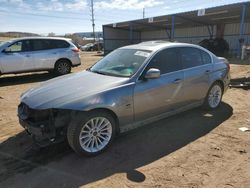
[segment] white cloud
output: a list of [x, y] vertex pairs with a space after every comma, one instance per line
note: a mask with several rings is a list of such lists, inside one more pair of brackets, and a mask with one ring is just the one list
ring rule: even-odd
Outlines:
[[58, 0], [50, 0], [50, 2], [45, 2], [47, 3], [42, 2], [38, 2], [36, 5], [36, 8], [37, 6], [38, 10], [47, 11], [57, 11], [72, 10], [74, 11], [83, 10], [87, 7], [87, 3], [86, 0], [73, 0], [72, 2], [64, 3]]
[[62, 3], [57, 0], [51, 0], [51, 1], [46, 3], [40, 2], [36, 3], [38, 4], [36, 5], [39, 10], [46, 11], [63, 11], [64, 9], [64, 7]]
[[[32, 2], [21, 0], [0, 0], [0, 3], [7, 3], [17, 7], [20, 9], [25, 10], [34, 10], [34, 9], [42, 11], [80, 11], [88, 9], [90, 1], [91, 0], [72, 0], [68, 1], [58, 0], [52, 0], [44, 1], [40, 0]], [[164, 4], [164, 0], [101, 0], [97, 1], [94, 1], [94, 5], [96, 9], [111, 9], [130, 10], [135, 10], [144, 8], [155, 7], [155, 6]]]
[[8, 4], [16, 7], [23, 10], [24, 11], [25, 11], [31, 8], [31, 6], [27, 3], [22, 0], [0, 0], [0, 3], [6, 3]]
[[111, 0], [109, 1], [103, 1], [95, 3], [95, 7], [99, 8], [100, 9], [123, 9], [121, 10], [128, 9], [140, 9], [150, 7], [154, 7], [158, 5], [162, 5], [164, 2], [160, 0], [143, 0], [145, 1], [139, 0]]
[[1, 4], [2, 2], [7, 3], [22, 3], [24, 1], [22, 0], [0, 0]]
[[8, 2], [13, 3], [23, 3], [23, 0], [8, 0]]
[[21, 3], [20, 3], [18, 7], [23, 10], [28, 10], [32, 7], [28, 4], [23, 2]]
[[84, 0], [76, 0], [71, 3], [67, 3], [65, 4], [65, 8], [75, 10], [84, 10], [88, 5], [86, 1]]

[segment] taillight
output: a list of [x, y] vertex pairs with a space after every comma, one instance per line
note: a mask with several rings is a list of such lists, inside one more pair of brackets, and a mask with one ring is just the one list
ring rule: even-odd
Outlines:
[[228, 68], [228, 71], [230, 71], [230, 65], [231, 64], [227, 63], [226, 64]]
[[81, 51], [77, 48], [73, 48], [72, 51], [76, 53], [79, 53]]

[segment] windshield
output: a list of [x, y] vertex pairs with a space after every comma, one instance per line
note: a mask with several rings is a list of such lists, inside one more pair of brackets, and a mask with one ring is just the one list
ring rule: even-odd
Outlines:
[[8, 43], [10, 42], [6, 42], [0, 41], [0, 48]]
[[95, 64], [94, 66], [90, 68], [90, 71], [102, 74], [121, 77], [130, 77], [137, 72], [137, 71], [143, 63], [148, 56], [150, 55], [151, 51], [134, 49], [119, 49], [112, 52], [108, 55]]

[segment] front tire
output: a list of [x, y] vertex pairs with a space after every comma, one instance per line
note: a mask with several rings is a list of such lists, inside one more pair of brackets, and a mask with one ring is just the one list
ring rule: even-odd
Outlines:
[[83, 114], [81, 113], [77, 114], [68, 127], [67, 133], [67, 137], [69, 145], [75, 152], [81, 155], [88, 156], [94, 156], [106, 150], [110, 145], [114, 138], [115, 134], [115, 121], [113, 117], [109, 113], [96, 111], [97, 112], [92, 112]]
[[204, 104], [203, 103], [204, 108], [211, 110], [215, 109], [219, 107], [221, 103], [223, 92], [222, 86], [219, 82], [215, 82], [210, 88], [205, 99]]

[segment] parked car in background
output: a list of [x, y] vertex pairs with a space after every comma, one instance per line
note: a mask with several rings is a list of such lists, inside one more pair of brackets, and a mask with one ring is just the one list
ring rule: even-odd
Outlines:
[[27, 91], [21, 97], [21, 102], [18, 108], [18, 113], [20, 124], [32, 135], [36, 142], [49, 143], [54, 143], [67, 138], [69, 144], [77, 153], [85, 155], [95, 155], [105, 150], [111, 143], [115, 135], [186, 110], [201, 106], [211, 110], [219, 107], [223, 95], [226, 91], [228, 87], [230, 79], [228, 61], [224, 58], [219, 58], [209, 51], [199, 46], [190, 44], [165, 42], [161, 41], [152, 41], [120, 48], [110, 53], [90, 68], [85, 71], [53, 79]]
[[67, 40], [71, 41], [79, 50], [81, 46], [81, 45], [74, 41], [75, 40], [69, 39]]
[[81, 50], [84, 51], [102, 51], [103, 49], [103, 43], [101, 42], [97, 42], [95, 43], [89, 43], [81, 47]]
[[88, 47], [93, 46], [93, 43], [89, 43], [87, 44], [86, 44], [80, 47], [81, 50], [83, 51], [87, 51]]
[[23, 38], [16, 39], [0, 44], [0, 74], [17, 73], [29, 72], [36, 71], [42, 71], [46, 70], [55, 72], [56, 74], [61, 75], [71, 72], [71, 67], [75, 67], [81, 64], [79, 53], [79, 49], [69, 40], [71, 39], [48, 37], [29, 37]]
[[104, 47], [103, 42], [97, 42], [93, 44], [95, 45], [93, 47], [94, 51], [103, 51], [103, 50]]

